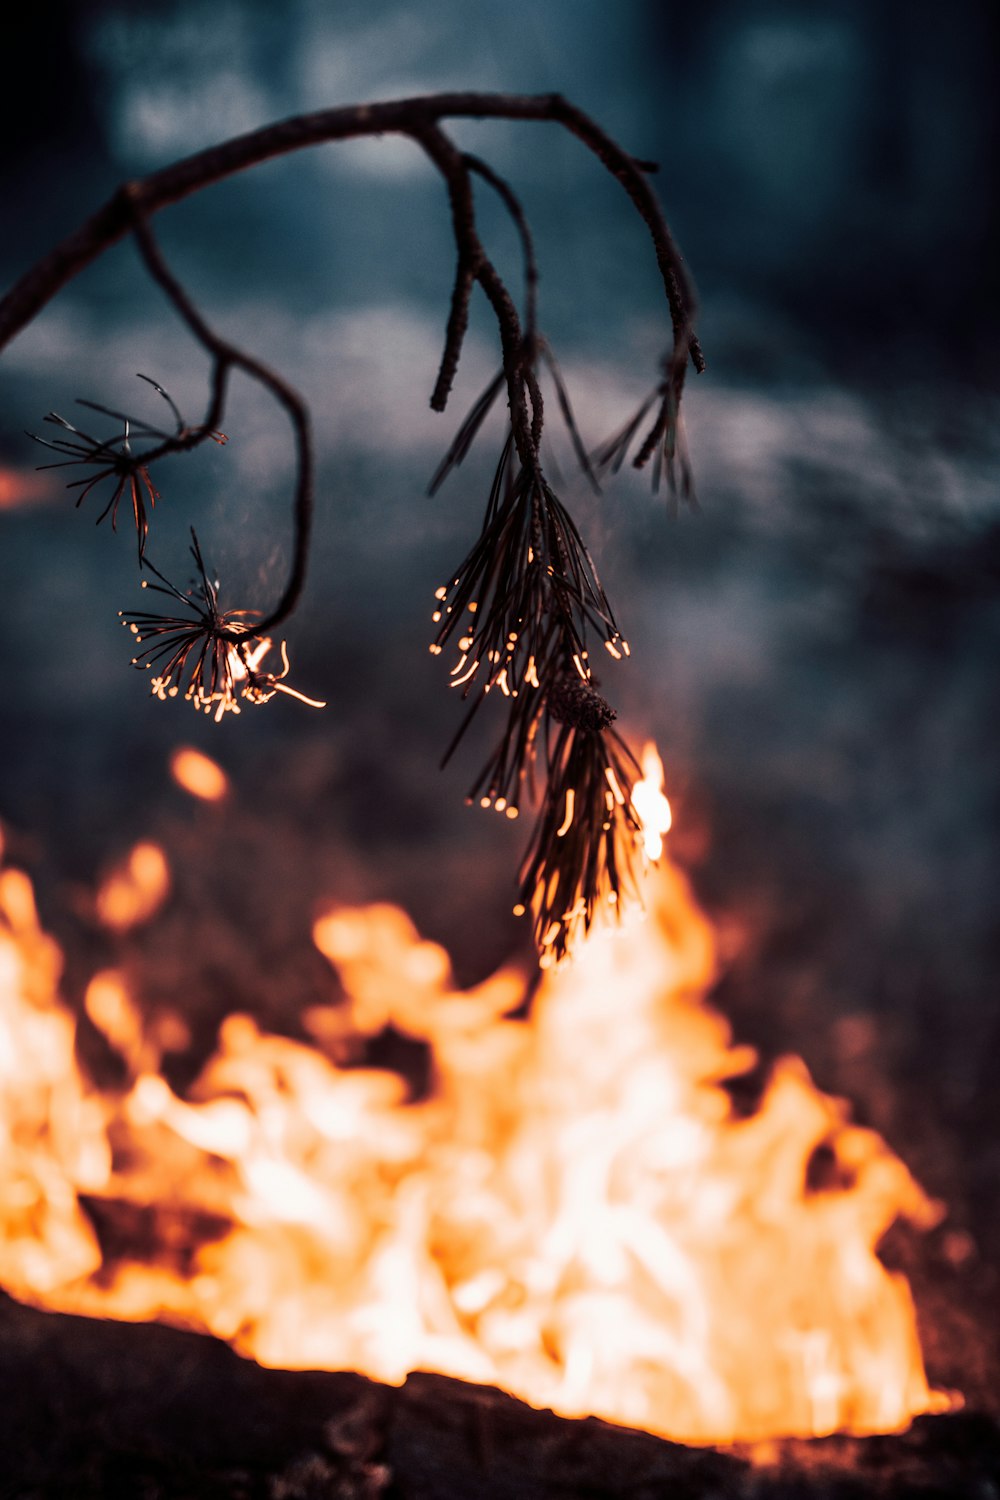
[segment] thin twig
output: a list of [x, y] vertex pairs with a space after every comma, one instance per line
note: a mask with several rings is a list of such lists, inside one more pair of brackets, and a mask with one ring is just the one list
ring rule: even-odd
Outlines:
[[534, 473], [539, 460], [537, 438], [527, 412], [525, 397], [525, 351], [520, 319], [514, 302], [501, 276], [485, 252], [476, 227], [475, 210], [469, 169], [463, 156], [436, 124], [430, 123], [417, 126], [410, 132], [442, 174], [448, 191], [459, 263], [467, 265], [489, 300], [498, 324], [515, 443], [522, 466]]
[[521, 204], [508, 183], [485, 162], [474, 154], [464, 153], [463, 159], [467, 167], [485, 180], [497, 193], [505, 204], [518, 232], [522, 247], [525, 287], [525, 313], [524, 317], [525, 341], [530, 355], [537, 334], [537, 290], [539, 277], [531, 232]]
[[145, 457], [145, 462], [182, 447], [191, 447], [221, 419], [229, 370], [235, 366], [268, 389], [289, 416], [295, 445], [297, 473], [293, 507], [294, 540], [290, 575], [277, 605], [257, 625], [258, 634], [264, 634], [287, 618], [299, 602], [306, 575], [313, 508], [314, 468], [310, 421], [307, 406], [296, 390], [266, 365], [220, 337], [209, 326], [167, 265], [147, 222], [137, 212], [132, 231], [150, 277], [161, 287], [194, 336], [213, 358], [212, 394], [203, 433], [190, 440], [169, 440]]
[[453, 385], [468, 324], [470, 299], [475, 283], [475, 274], [465, 255], [460, 251], [459, 255], [446, 332], [446, 340], [439, 371], [430, 400], [431, 409], [438, 412], [444, 412]]

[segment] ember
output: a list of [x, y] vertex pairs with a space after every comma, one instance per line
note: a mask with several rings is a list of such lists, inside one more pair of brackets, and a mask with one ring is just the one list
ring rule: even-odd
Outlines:
[[149, 920], [165, 900], [170, 888], [170, 874], [164, 854], [157, 844], [141, 841], [132, 850], [122, 865], [111, 873], [98, 892], [96, 902], [97, 917], [104, 926], [115, 931], [123, 931]]
[[[176, 1095], [158, 1069], [162, 1044], [118, 973], [97, 974], [87, 990], [86, 1012], [123, 1060], [128, 1082], [103, 1093], [83, 1076], [74, 1057], [74, 1021], [58, 1000], [60, 955], [40, 927], [26, 876], [10, 868], [0, 875], [0, 1082], [4, 1135], [0, 1147], [0, 1284], [34, 1306], [126, 1319], [158, 1317], [216, 1334], [267, 1366], [357, 1369], [394, 1384], [417, 1368], [496, 1385], [567, 1416], [589, 1413], [692, 1442], [903, 1429], [916, 1414], [949, 1406], [926, 1382], [908, 1287], [874, 1253], [882, 1234], [898, 1216], [929, 1227], [941, 1214], [875, 1133], [849, 1124], [845, 1105], [818, 1092], [798, 1059], [779, 1061], [756, 1113], [738, 1119], [724, 1086], [756, 1061], [703, 999], [714, 972], [713, 935], [679, 871], [667, 865], [645, 879], [646, 919], [596, 926], [574, 960], [545, 972], [527, 1020], [510, 1018], [524, 1000], [525, 976], [509, 967], [468, 992], [455, 989], [448, 957], [393, 906], [330, 910], [315, 923], [315, 943], [339, 973], [348, 1002], [307, 1013], [318, 1047], [263, 1033], [249, 1016], [231, 1015], [188, 1100]], [[428, 1046], [432, 1085], [415, 1101], [397, 1073], [332, 1062], [344, 1037], [373, 1036], [388, 1025]], [[651, 756], [643, 821], [661, 836], [669, 821]], [[816, 1185], [817, 1152], [837, 1165]], [[142, 1217], [141, 1247], [126, 1227]]]
[[183, 746], [176, 749], [170, 759], [170, 772], [177, 784], [191, 795], [203, 801], [220, 801], [229, 794], [229, 779], [215, 761], [192, 747]]
[[49, 501], [54, 498], [54, 489], [50, 482], [32, 471], [28, 471], [8, 466], [0, 466], [0, 511], [17, 508], [26, 505]]

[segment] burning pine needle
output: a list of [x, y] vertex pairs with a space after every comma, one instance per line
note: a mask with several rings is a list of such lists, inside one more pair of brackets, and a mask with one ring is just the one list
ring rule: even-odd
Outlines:
[[[560, 962], [589, 930], [602, 907], [617, 916], [620, 903], [627, 897], [639, 898], [636, 863], [642, 843], [642, 823], [630, 797], [640, 769], [627, 745], [609, 726], [614, 711], [594, 692], [596, 702], [583, 711], [596, 713], [602, 703], [608, 717], [605, 728], [597, 730], [572, 721], [546, 725], [546, 786], [532, 841], [522, 863], [517, 914], [530, 910], [542, 968]], [[549, 705], [549, 719], [557, 719], [557, 708]]]
[[181, 695], [197, 709], [213, 714], [218, 723], [226, 712], [240, 713], [240, 696], [253, 704], [264, 704], [279, 691], [317, 709], [326, 706], [284, 683], [290, 667], [284, 641], [279, 646], [282, 668], [278, 673], [262, 669], [262, 661], [272, 648], [272, 640], [253, 631], [253, 612], [244, 610], [223, 611], [219, 605], [219, 582], [209, 577], [193, 527], [191, 550], [198, 576], [186, 593], [179, 590], [147, 560], [144, 565], [160, 582], [142, 581], [142, 587], [175, 600], [188, 612], [184, 615], [120, 610], [120, 618], [145, 648], [131, 660], [140, 670], [157, 670], [151, 682], [152, 694], [163, 701]]
[[459, 658], [451, 672], [452, 686], [470, 688], [473, 683], [509, 696], [526, 688], [539, 688], [576, 658], [582, 671], [587, 658], [587, 626], [599, 633], [609, 651], [617, 657], [629, 654], [587, 549], [572, 518], [537, 468], [511, 474], [512, 439], [508, 436], [493, 480], [480, 537], [447, 585], [439, 586], [433, 620], [439, 627], [430, 651], [438, 655], [457, 633]]
[[601, 910], [618, 916], [620, 902], [638, 892], [637, 862], [655, 862], [662, 850], [646, 830], [670, 826], [667, 800], [639, 780], [640, 767], [622, 739], [611, 728], [617, 714], [596, 689], [592, 677], [570, 670], [555, 678], [546, 691], [526, 692], [510, 705], [507, 726], [499, 744], [471, 790], [467, 800], [517, 819], [524, 798], [538, 798], [537, 781], [543, 785], [537, 822], [521, 868], [516, 916], [531, 911], [533, 932], [543, 969], [563, 960], [589, 930]]
[[[515, 469], [516, 438], [512, 426], [495, 473], [479, 538], [449, 584], [439, 587], [433, 619], [439, 629], [430, 650], [437, 655], [456, 637], [459, 656], [450, 673], [452, 685], [476, 695], [445, 756], [448, 761], [488, 694], [496, 687], [508, 703], [506, 727], [494, 752], [471, 789], [468, 800], [517, 819], [524, 800], [541, 801], [537, 824], [522, 866], [518, 913], [532, 909], [534, 935], [543, 968], [559, 962], [589, 929], [599, 910], [617, 909], [619, 898], [637, 888], [633, 867], [643, 828], [629, 796], [640, 769], [622, 740], [609, 729], [617, 714], [597, 690], [586, 642], [595, 632], [615, 661], [630, 654], [576, 524], [543, 476], [536, 455]], [[433, 482], [435, 486], [463, 459], [501, 387], [498, 379], [482, 394], [463, 423]], [[559, 370], [546, 352], [561, 407], [578, 452], [583, 452]], [[536, 414], [542, 408], [529, 385]]]

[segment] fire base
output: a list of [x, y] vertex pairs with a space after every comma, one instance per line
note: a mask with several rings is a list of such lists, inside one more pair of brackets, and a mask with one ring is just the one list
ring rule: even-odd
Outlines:
[[0, 1425], [4, 1495], [26, 1499], [128, 1495], [150, 1500], [306, 1500], [392, 1497], [396, 1500], [516, 1500], [567, 1497], [693, 1500], [815, 1496], [860, 1497], [948, 1496], [950, 1500], [985, 1500], [1000, 1476], [1000, 1422], [971, 1412], [918, 1419], [907, 1434], [861, 1439], [838, 1438], [778, 1443], [752, 1453], [691, 1448], [591, 1419], [569, 1422], [498, 1392], [436, 1375], [416, 1374], [397, 1390], [355, 1374], [264, 1370], [213, 1339], [159, 1326], [102, 1322], [26, 1309], [4, 1298], [0, 1302]]

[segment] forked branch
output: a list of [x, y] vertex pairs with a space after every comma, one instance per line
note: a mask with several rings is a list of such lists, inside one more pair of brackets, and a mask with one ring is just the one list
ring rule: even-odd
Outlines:
[[[164, 432], [93, 402], [84, 403], [124, 425], [112, 438], [97, 439], [51, 412], [63, 435], [50, 443], [65, 465], [85, 466], [80, 499], [109, 477], [114, 489], [104, 512], [114, 523], [122, 496], [130, 497], [138, 535], [139, 564], [159, 581], [145, 585], [171, 600], [171, 614], [124, 612], [123, 618], [144, 648], [133, 661], [152, 671], [156, 696], [182, 696], [217, 718], [244, 700], [261, 704], [279, 692], [302, 698], [283, 682], [289, 663], [282, 643], [282, 672], [267, 672], [261, 664], [273, 644], [268, 633], [288, 618], [301, 598], [309, 558], [315, 467], [308, 407], [287, 379], [215, 332], [165, 261], [150, 224], [157, 212], [258, 163], [310, 146], [365, 136], [395, 134], [410, 138], [436, 167], [446, 186], [455, 241], [456, 267], [440, 367], [430, 396], [433, 409], [444, 410], [458, 369], [474, 287], [480, 286], [497, 320], [502, 370], [470, 412], [433, 481], [433, 488], [462, 461], [501, 389], [506, 395], [510, 422], [480, 535], [465, 561], [437, 592], [435, 653], [454, 643], [460, 653], [450, 681], [473, 699], [466, 724], [492, 689], [509, 701], [505, 736], [473, 788], [476, 799], [513, 817], [541, 785], [539, 820], [522, 869], [521, 909], [531, 908], [543, 962], [559, 959], [604, 903], [613, 907], [631, 884], [630, 866], [641, 821], [630, 799], [636, 761], [611, 727], [616, 713], [597, 690], [588, 647], [595, 636], [617, 661], [629, 653], [578, 528], [544, 476], [540, 454], [545, 415], [539, 373], [548, 370], [580, 464], [597, 487], [556, 361], [537, 327], [538, 266], [527, 218], [511, 186], [482, 159], [460, 150], [442, 128], [444, 119], [470, 118], [554, 122], [576, 136], [620, 183], [649, 231], [667, 300], [673, 338], [658, 389], [633, 420], [595, 455], [598, 464], [617, 468], [636, 437], [638, 467], [655, 455], [654, 480], [665, 462], [672, 491], [694, 501], [678, 419], [687, 364], [705, 368], [693, 327], [694, 299], [687, 272], [647, 177], [654, 167], [628, 154], [590, 118], [557, 94], [534, 96], [451, 93], [302, 114], [231, 139], [120, 188], [97, 212], [26, 273], [0, 303], [0, 351], [79, 271], [130, 234], [145, 266], [212, 363], [204, 422], [188, 427], [164, 390], [151, 380], [176, 417], [176, 431]], [[183, 593], [144, 558], [149, 512], [157, 496], [148, 467], [220, 435], [232, 370], [239, 370], [266, 389], [290, 421], [296, 454], [291, 565], [284, 589], [267, 614], [223, 607], [195, 535], [191, 542], [199, 578]], [[519, 233], [524, 264], [523, 316], [484, 245], [476, 221], [474, 177], [498, 194]], [[655, 406], [654, 421], [643, 438], [639, 426]], [[132, 444], [140, 437], [153, 443], [139, 452]]]

